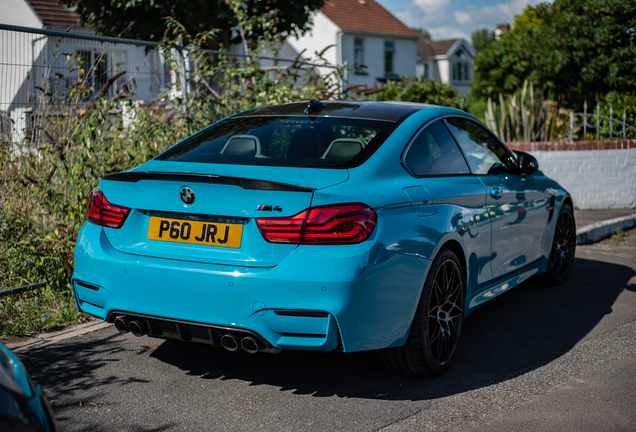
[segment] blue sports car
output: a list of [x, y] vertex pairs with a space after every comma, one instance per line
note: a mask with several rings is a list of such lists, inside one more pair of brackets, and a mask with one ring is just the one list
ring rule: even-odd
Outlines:
[[147, 163], [128, 171], [106, 175], [87, 200], [87, 220], [77, 240], [72, 284], [79, 310], [114, 323], [120, 332], [202, 342], [230, 350], [277, 352], [283, 349], [355, 352], [378, 349], [381, 361], [393, 371], [421, 376], [438, 376], [448, 368], [457, 346], [465, 317], [482, 304], [537, 274], [547, 284], [562, 284], [571, 272], [575, 248], [575, 226], [572, 199], [562, 187], [538, 171], [537, 159], [524, 152], [512, 152], [478, 120], [457, 109], [413, 103], [314, 101], [251, 109], [220, 121], [189, 137]]

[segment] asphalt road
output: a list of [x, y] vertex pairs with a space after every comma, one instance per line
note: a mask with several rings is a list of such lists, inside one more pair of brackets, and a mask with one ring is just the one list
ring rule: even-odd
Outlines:
[[636, 430], [636, 245], [636, 229], [616, 245], [611, 239], [599, 244], [577, 248], [574, 273], [566, 286], [544, 289], [531, 280], [489, 303], [467, 319], [455, 363], [447, 375], [430, 381], [387, 373], [377, 362], [374, 353], [315, 353], [286, 351], [277, 355], [233, 353], [203, 345], [118, 334], [113, 327], [41, 347], [28, 347], [17, 352], [35, 379], [41, 383], [52, 402], [60, 431], [268, 430], [283, 431], [357, 430], [412, 431], [481, 430]]

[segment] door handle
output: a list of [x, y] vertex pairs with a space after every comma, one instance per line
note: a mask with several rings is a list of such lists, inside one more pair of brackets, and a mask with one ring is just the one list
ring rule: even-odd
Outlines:
[[495, 187], [490, 190], [490, 194], [493, 198], [498, 199], [502, 198], [503, 192], [500, 188]]

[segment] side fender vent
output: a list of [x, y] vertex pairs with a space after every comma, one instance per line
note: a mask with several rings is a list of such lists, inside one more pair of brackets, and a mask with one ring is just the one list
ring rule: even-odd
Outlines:
[[547, 207], [548, 213], [548, 223], [550, 223], [552, 219], [554, 213], [555, 201], [555, 196], [551, 197], [549, 203]]

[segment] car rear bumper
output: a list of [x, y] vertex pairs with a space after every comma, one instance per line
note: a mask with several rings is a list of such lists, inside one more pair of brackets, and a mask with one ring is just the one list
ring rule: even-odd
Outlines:
[[[199, 263], [133, 255], [117, 251], [110, 244], [101, 227], [87, 222], [78, 236], [75, 254], [75, 271], [72, 282], [78, 309], [111, 322], [118, 315], [136, 315], [169, 322], [180, 322], [204, 328], [223, 328], [230, 332], [245, 332], [257, 334], [267, 348], [288, 349], [361, 351], [402, 345], [405, 341], [430, 261], [422, 258], [388, 252], [380, 243], [366, 242], [356, 245], [299, 247], [275, 268], [256, 268]], [[318, 316], [281, 316], [280, 311], [319, 312]]]

